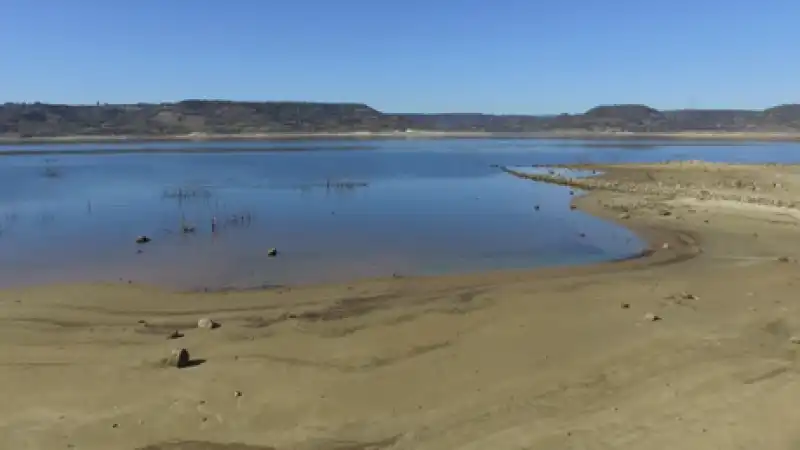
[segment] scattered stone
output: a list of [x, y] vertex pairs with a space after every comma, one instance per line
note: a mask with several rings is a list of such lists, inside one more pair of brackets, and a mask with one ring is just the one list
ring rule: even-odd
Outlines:
[[234, 397], [238, 398], [243, 396], [242, 392], [237, 390], [238, 391], [234, 391]]
[[119, 424], [115, 423], [113, 425], [112, 423], [112, 428], [116, 429], [117, 428], [119, 427]]
[[178, 339], [184, 337], [184, 334], [180, 333], [178, 330], [174, 330], [167, 338], [168, 339]]
[[278, 252], [276, 248], [272, 248], [268, 250], [267, 255], [267, 256], [272, 257], [273, 257], [277, 256]]
[[188, 350], [183, 348], [179, 349], [173, 349], [171, 356], [164, 361], [167, 366], [178, 368], [184, 368], [189, 366], [190, 362], [190, 356]]
[[795, 344], [800, 344], [800, 336], [794, 336], [789, 339], [790, 343]]
[[137, 321], [137, 323], [145, 325], [147, 325], [147, 324], [146, 320], [141, 319]]
[[668, 210], [663, 210], [658, 213], [662, 216], [668, 216], [672, 215], [672, 212]]
[[662, 249], [669, 249], [670, 247], [669, 243], [665, 243], [662, 245]]
[[778, 260], [779, 262], [786, 263], [796, 262], [797, 261], [793, 258], [786, 256], [782, 256], [778, 258]]
[[147, 236], [143, 235], [139, 236], [138, 236], [135, 241], [138, 244], [142, 244], [147, 243], [151, 241], [151, 238]]
[[623, 213], [618, 216], [620, 220], [626, 220], [630, 218], [630, 214], [628, 213]]
[[621, 303], [620, 307], [623, 309], [630, 309], [630, 306], [632, 306], [628, 303]]
[[215, 329], [219, 327], [220, 325], [216, 322], [209, 318], [203, 318], [199, 319], [197, 324], [198, 328], [207, 329]]
[[663, 319], [659, 316], [653, 313], [646, 313], [644, 317], [645, 320], [648, 321], [653, 322], [662, 320]]

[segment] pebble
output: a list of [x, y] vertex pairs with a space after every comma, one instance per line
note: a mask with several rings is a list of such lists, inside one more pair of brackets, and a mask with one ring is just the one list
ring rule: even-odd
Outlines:
[[207, 329], [214, 329], [219, 327], [219, 324], [209, 318], [202, 318], [200, 319], [199, 319], [197, 324], [198, 328]]
[[645, 320], [653, 322], [662, 320], [661, 317], [653, 313], [646, 313], [644, 317]]
[[177, 330], [175, 330], [166, 338], [171, 339], [178, 339], [184, 337], [184, 334], [181, 333]]

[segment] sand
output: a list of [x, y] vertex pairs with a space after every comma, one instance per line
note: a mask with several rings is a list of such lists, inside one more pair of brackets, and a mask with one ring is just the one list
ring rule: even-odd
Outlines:
[[[634, 260], [583, 267], [426, 278], [403, 278], [257, 292], [188, 294], [135, 285], [47, 286], [0, 292], [0, 394], [0, 449], [146, 449], [150, 450], [365, 449], [787, 449], [800, 448], [796, 400], [800, 395], [800, 303], [798, 297], [800, 244], [797, 213], [791, 203], [800, 195], [800, 167], [673, 163], [669, 164], [592, 167], [605, 172], [599, 180], [575, 181], [593, 191], [575, 200], [580, 209], [626, 224], [651, 242], [651, 255]], [[160, 361], [181, 346], [192, 354], [192, 368], [166, 368]], [[219, 329], [197, 329], [197, 320], [208, 316], [219, 323]], [[167, 339], [177, 329], [184, 337]]]

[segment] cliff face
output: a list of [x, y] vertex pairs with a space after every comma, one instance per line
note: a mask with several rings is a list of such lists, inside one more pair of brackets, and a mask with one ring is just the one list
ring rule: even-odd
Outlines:
[[407, 129], [451, 131], [527, 132], [569, 130], [655, 132], [715, 130], [720, 131], [800, 131], [800, 104], [781, 105], [761, 111], [741, 110], [684, 110], [660, 111], [644, 105], [607, 105], [595, 107], [581, 114], [546, 116], [467, 114], [389, 114], [380, 112], [364, 104], [288, 102], [247, 102], [189, 100], [176, 103], [84, 106], [43, 104], [0, 104], [0, 136], [13, 137], [100, 136], [126, 135], [131, 136], [163, 136], [196, 133], [227, 134], [285, 132], [402, 131]]

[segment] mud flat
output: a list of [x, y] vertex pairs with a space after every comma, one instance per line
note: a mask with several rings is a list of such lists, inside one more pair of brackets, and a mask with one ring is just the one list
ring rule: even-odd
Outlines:
[[[793, 448], [800, 443], [800, 432], [785, 424], [798, 421], [800, 326], [798, 284], [800, 168], [793, 166], [744, 166], [687, 162], [662, 164], [576, 167], [601, 172], [595, 177], [574, 180], [536, 175], [537, 181], [566, 183], [589, 193], [574, 200], [577, 207], [628, 226], [650, 242], [651, 250], [639, 258], [596, 266], [428, 278], [397, 278], [260, 292], [180, 294], [137, 285], [48, 286], [1, 292], [0, 448], [31, 449], [263, 450], [268, 449], [533, 449], [589, 448], [640, 449]], [[162, 363], [175, 348], [188, 349], [191, 366], [180, 370]], [[198, 319], [210, 318], [219, 326], [198, 328]]]

